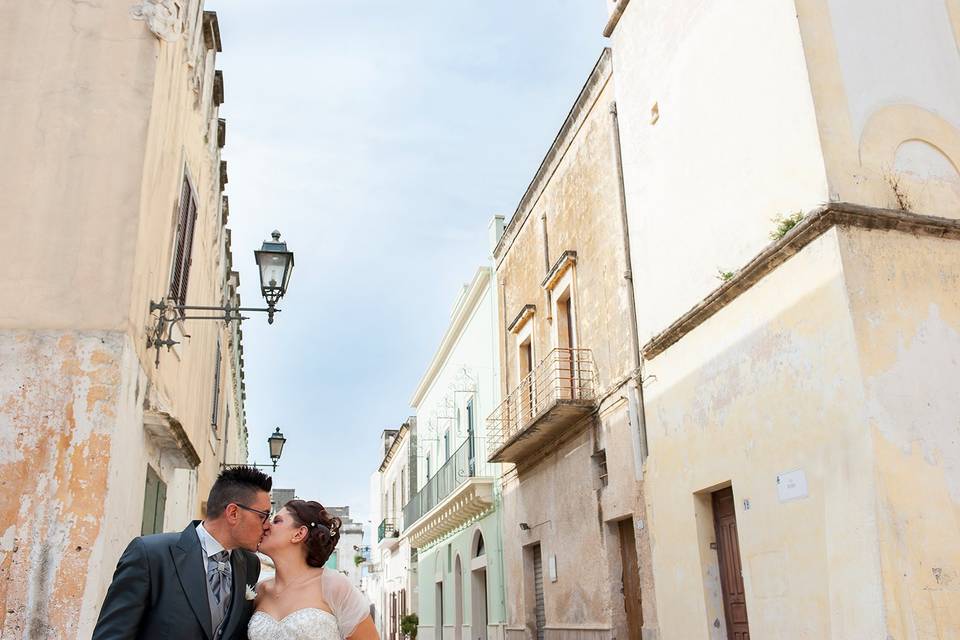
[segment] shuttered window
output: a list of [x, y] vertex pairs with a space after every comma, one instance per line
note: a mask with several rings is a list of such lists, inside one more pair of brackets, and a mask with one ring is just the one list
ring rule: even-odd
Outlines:
[[218, 430], [219, 409], [219, 403], [222, 361], [221, 344], [219, 337], [216, 346], [215, 366], [214, 373], [211, 424], [215, 432]]
[[142, 520], [141, 535], [148, 535], [162, 532], [165, 508], [166, 492], [166, 486], [155, 471], [148, 464], [146, 477], [144, 505]]
[[188, 177], [184, 175], [178, 212], [175, 242], [173, 256], [173, 264], [169, 296], [178, 304], [182, 305], [186, 304], [186, 297], [191, 261], [191, 256], [194, 232], [197, 214], [196, 198]]

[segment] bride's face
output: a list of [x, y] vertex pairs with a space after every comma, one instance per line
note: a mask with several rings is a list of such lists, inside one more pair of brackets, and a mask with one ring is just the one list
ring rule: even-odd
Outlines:
[[258, 549], [267, 555], [289, 546], [299, 545], [305, 538], [307, 534], [307, 528], [297, 523], [288, 510], [284, 508], [277, 512], [264, 533]]

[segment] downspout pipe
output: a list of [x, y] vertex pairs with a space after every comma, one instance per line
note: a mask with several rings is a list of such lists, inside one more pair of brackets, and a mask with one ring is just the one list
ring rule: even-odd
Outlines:
[[629, 384], [629, 402], [632, 412], [636, 417], [638, 425], [637, 433], [640, 440], [638, 444], [639, 464], [637, 469], [638, 479], [642, 472], [642, 465], [648, 455], [648, 444], [642, 378], [642, 365], [639, 340], [635, 290], [632, 273], [632, 263], [624, 179], [621, 142], [618, 115], [616, 102], [610, 102], [609, 112], [611, 117], [612, 145], [617, 176], [619, 205], [621, 217], [621, 225], [625, 266], [624, 279], [626, 284], [628, 300], [633, 368], [632, 380]]

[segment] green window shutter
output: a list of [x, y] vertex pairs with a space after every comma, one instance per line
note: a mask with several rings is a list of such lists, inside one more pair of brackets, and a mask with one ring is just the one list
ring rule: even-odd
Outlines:
[[148, 535], [162, 532], [165, 509], [166, 493], [166, 486], [152, 467], [148, 465], [145, 484], [144, 505], [142, 518], [141, 535]]

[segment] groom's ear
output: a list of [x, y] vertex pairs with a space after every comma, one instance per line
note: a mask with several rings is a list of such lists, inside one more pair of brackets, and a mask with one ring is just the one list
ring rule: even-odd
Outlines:
[[236, 524], [239, 516], [239, 510], [238, 506], [234, 503], [229, 503], [224, 510], [220, 515], [226, 519], [228, 523], [232, 524]]

